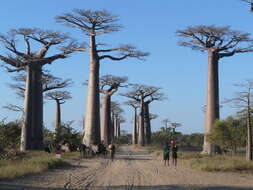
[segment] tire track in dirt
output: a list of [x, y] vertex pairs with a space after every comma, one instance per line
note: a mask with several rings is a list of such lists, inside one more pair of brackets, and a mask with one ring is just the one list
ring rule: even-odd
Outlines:
[[58, 189], [62, 190], [66, 189], [87, 190], [132, 190], [136, 189], [163, 190], [205, 190], [209, 189], [230, 190], [253, 190], [253, 175], [216, 172], [215, 173], [195, 171], [188, 168], [182, 168], [179, 161], [179, 167], [175, 168], [166, 166], [163, 165], [163, 161], [150, 155], [148, 151], [140, 150], [129, 146], [125, 146], [119, 148], [116, 152], [116, 156], [114, 161], [107, 159], [98, 158], [88, 159], [84, 159], [73, 162], [71, 167], [46, 172], [39, 174], [26, 176], [12, 180], [0, 181], [0, 190], [41, 190]]

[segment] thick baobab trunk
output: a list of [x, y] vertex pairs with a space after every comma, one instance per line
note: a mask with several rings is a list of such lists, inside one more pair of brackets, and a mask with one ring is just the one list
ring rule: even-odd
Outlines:
[[137, 109], [138, 108], [134, 107], [134, 112], [133, 127], [132, 142], [132, 144], [135, 144], [133, 145], [137, 144], [137, 133], [138, 135], [137, 130]]
[[146, 144], [150, 144], [151, 142], [151, 128], [149, 114], [149, 105], [148, 103], [144, 103], [144, 126], [145, 142]]
[[39, 150], [43, 149], [43, 96], [42, 77], [42, 69], [41, 65], [36, 65], [35, 67], [34, 65], [33, 80], [34, 85], [33, 88], [33, 95], [34, 93], [33, 104], [34, 116], [33, 123], [32, 127], [34, 132], [33, 140], [32, 147], [32, 149]]
[[111, 117], [110, 100], [110, 95], [105, 94], [104, 98], [103, 99], [103, 120], [101, 128], [101, 140], [103, 140], [105, 144], [110, 144], [112, 139], [112, 134]]
[[20, 149], [21, 151], [25, 151], [31, 149], [31, 144], [32, 144], [31, 140], [32, 134], [32, 116], [33, 112], [32, 107], [32, 69], [30, 65], [26, 66], [26, 71], [27, 73], [26, 80], [25, 95], [24, 104], [23, 123], [21, 133], [21, 144]]
[[91, 36], [90, 39], [90, 68], [88, 86], [87, 102], [85, 120], [85, 132], [83, 140], [83, 143], [87, 145], [95, 144], [99, 144], [100, 142], [100, 107], [99, 86], [99, 59], [96, 50], [95, 36]]
[[61, 111], [60, 104], [59, 100], [56, 100], [56, 111], [55, 126], [55, 138], [57, 142], [59, 142], [61, 138]]
[[251, 115], [250, 111], [251, 109], [248, 105], [247, 121], [247, 139], [246, 154], [246, 159], [247, 161], [251, 161], [252, 159], [252, 128], [251, 119]]
[[218, 56], [214, 49], [209, 49], [208, 54], [208, 70], [207, 99], [206, 109], [205, 124], [205, 132], [203, 150], [202, 154], [213, 154], [215, 150], [214, 151], [214, 146], [207, 142], [207, 135], [210, 131], [215, 122], [215, 120], [219, 119], [219, 85], [218, 60]]
[[140, 109], [139, 124], [139, 129], [138, 133], [139, 131], [138, 138], [138, 145], [140, 146], [144, 146], [145, 144], [144, 129], [144, 102], [142, 98], [141, 100]]

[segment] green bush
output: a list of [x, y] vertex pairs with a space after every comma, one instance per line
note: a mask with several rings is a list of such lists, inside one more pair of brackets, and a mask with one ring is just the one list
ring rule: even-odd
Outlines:
[[18, 149], [20, 145], [21, 128], [21, 124], [18, 122], [14, 122], [4, 123], [3, 120], [0, 124], [0, 152], [4, 150], [5, 149]]

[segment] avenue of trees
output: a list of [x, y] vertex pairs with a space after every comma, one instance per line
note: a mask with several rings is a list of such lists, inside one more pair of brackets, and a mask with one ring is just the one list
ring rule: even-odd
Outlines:
[[[207, 53], [208, 70], [207, 83], [207, 93], [205, 113], [205, 130], [204, 135], [200, 134], [184, 135], [176, 130], [182, 123], [173, 122], [166, 118], [162, 121], [163, 127], [158, 131], [152, 133], [151, 121], [159, 116], [149, 112], [153, 103], [166, 100], [166, 95], [162, 92], [162, 88], [143, 84], [130, 83], [127, 76], [116, 76], [109, 74], [100, 77], [100, 64], [106, 60], [113, 62], [129, 59], [145, 60], [149, 53], [139, 50], [136, 46], [129, 44], [110, 46], [97, 41], [98, 36], [102, 35], [105, 40], [105, 34], [111, 34], [118, 31], [122, 28], [118, 21], [118, 17], [105, 10], [76, 9], [71, 12], [62, 14], [55, 17], [56, 22], [81, 31], [84, 39], [88, 37], [88, 42], [74, 40], [67, 34], [61, 32], [36, 28], [25, 28], [13, 29], [5, 34], [0, 34], [0, 45], [6, 50], [0, 53], [0, 60], [2, 65], [8, 73], [16, 73], [12, 79], [15, 83], [9, 85], [24, 102], [23, 106], [10, 103], [4, 107], [15, 112], [22, 112], [22, 116], [18, 122], [0, 123], [0, 142], [5, 141], [5, 137], [9, 139], [13, 136], [15, 144], [11, 143], [3, 146], [17, 148], [18, 144], [21, 151], [32, 150], [41, 150], [46, 142], [53, 140], [57, 142], [67, 139], [87, 145], [99, 145], [102, 141], [106, 145], [116, 142], [130, 142], [134, 145], [143, 146], [154, 144], [163, 144], [166, 140], [177, 139], [182, 147], [190, 147], [198, 149], [203, 146], [202, 154], [215, 154], [219, 149], [223, 152], [237, 153], [242, 148], [246, 148], [246, 160], [252, 160], [252, 107], [251, 102], [253, 82], [249, 81], [236, 86], [243, 88], [234, 98], [226, 99], [225, 103], [232, 103], [238, 110], [238, 117], [229, 117], [224, 120], [220, 120], [219, 67], [220, 61], [224, 58], [231, 58], [237, 54], [253, 52], [253, 40], [248, 33], [234, 30], [227, 26], [204, 25], [190, 26], [175, 32], [179, 38], [179, 45]], [[67, 89], [72, 83], [71, 79], [62, 79], [52, 75], [50, 71], [45, 70], [45, 66], [72, 56], [76, 52], [87, 52], [89, 59], [89, 73], [87, 85], [87, 100], [83, 123], [84, 131], [81, 135], [72, 128], [70, 123], [63, 123], [61, 117], [62, 104], [73, 97]], [[47, 100], [53, 100], [56, 104], [54, 132], [46, 130], [43, 125], [43, 103]], [[116, 93], [127, 100], [123, 104], [132, 109], [132, 135], [121, 136], [121, 124], [125, 122], [124, 111], [120, 103], [113, 101]], [[119, 92], [122, 88], [125, 92]], [[63, 130], [69, 131], [63, 134]], [[10, 131], [5, 129], [9, 127]], [[242, 0], [249, 3], [250, 1]]]
[[112, 61], [118, 61], [123, 60], [129, 58], [133, 58], [142, 59], [148, 55], [148, 53], [140, 51], [134, 46], [130, 45], [122, 45], [112, 48], [104, 49], [99, 47], [101, 43], [97, 43], [96, 38], [97, 36], [114, 32], [119, 31], [121, 27], [118, 23], [117, 25], [118, 18], [105, 10], [99, 11], [84, 10], [76, 9], [71, 13], [67, 13], [56, 17], [56, 20], [61, 23], [63, 23], [70, 27], [76, 28], [84, 32], [84, 35], [86, 35], [90, 38], [89, 45], [83, 50], [89, 52], [90, 62], [90, 69], [88, 83], [88, 89], [86, 110], [85, 119], [85, 131], [83, 141], [83, 143], [88, 145], [93, 144], [99, 144], [101, 139], [100, 128], [100, 106], [99, 83], [99, 72], [100, 62], [105, 59], [108, 59]]

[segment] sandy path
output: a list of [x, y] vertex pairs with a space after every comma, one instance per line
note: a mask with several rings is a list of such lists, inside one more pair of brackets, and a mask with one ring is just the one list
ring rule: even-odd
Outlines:
[[212, 190], [253, 190], [253, 174], [215, 173], [201, 172], [179, 167], [175, 168], [171, 167], [164, 167], [162, 161], [152, 156], [146, 151], [136, 150], [126, 146], [120, 148], [117, 153], [116, 158], [113, 162], [107, 159], [97, 158], [99, 159], [86, 159], [73, 163], [73, 167], [46, 172], [41, 174], [31, 175], [13, 180], [9, 181], [0, 181], [0, 190], [54, 190], [77, 189], [111, 190], [130, 190], [134, 189], [163, 190]]

